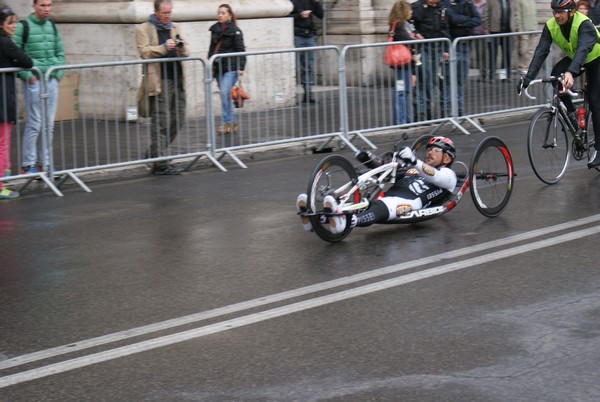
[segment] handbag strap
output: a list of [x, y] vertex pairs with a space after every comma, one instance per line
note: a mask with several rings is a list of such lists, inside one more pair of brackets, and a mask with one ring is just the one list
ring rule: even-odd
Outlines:
[[217, 43], [214, 50], [213, 54], [218, 54], [219, 51], [222, 43], [223, 42], [223, 38], [221, 38]]
[[390, 31], [388, 35], [388, 42], [392, 42], [394, 41], [393, 38], [394, 37], [397, 24], [397, 21], [395, 21], [392, 26]]

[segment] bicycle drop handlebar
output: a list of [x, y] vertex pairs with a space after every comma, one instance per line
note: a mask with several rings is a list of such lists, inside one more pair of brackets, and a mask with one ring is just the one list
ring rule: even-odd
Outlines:
[[[532, 80], [527, 88], [524, 88], [523, 93], [530, 99], [534, 100], [537, 98], [530, 94], [528, 90], [533, 84], [542, 83], [549, 83], [554, 84], [562, 81], [563, 75], [557, 77], [555, 76], [551, 76], [547, 78], [539, 79]], [[564, 89], [560, 92], [569, 94], [572, 97], [576, 97], [580, 96], [580, 92], [573, 91], [570, 89]]]

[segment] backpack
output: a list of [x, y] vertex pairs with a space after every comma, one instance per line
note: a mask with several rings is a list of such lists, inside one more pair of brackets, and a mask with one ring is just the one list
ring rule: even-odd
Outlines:
[[[21, 49], [24, 49], [26, 42], [27, 44], [29, 29], [29, 25], [27, 20], [25, 19], [18, 21], [23, 25], [22, 40]], [[57, 33], [57, 29], [55, 23], [51, 20], [47, 20], [51, 23], [54, 30], [54, 34], [56, 37]]]

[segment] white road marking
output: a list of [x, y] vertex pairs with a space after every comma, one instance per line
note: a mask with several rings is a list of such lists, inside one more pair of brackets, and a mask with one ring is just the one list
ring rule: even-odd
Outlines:
[[[309, 309], [394, 287], [416, 281], [486, 263], [589, 236], [600, 233], [600, 226], [597, 226], [527, 244], [456, 262], [395, 278], [390, 279], [303, 301], [197, 328], [88, 355], [2, 377], [0, 377], [0, 388], [25, 382], [115, 359], [224, 331]], [[559, 225], [511, 237], [515, 241], [520, 237], [530, 238], [543, 234], [548, 236], [549, 231], [563, 230], [572, 227], [572, 223]], [[396, 272], [419, 265], [423, 265], [420, 260], [409, 266], [405, 263], [386, 267], [376, 271]], [[444, 256], [448, 257], [453, 251], [428, 258], [438, 261]], [[579, 224], [585, 224], [600, 219], [600, 215], [595, 215], [592, 220], [588, 218]], [[485, 243], [490, 248], [497, 241]], [[479, 245], [469, 249], [477, 249], [484, 245]], [[357, 276], [369, 274], [365, 273]]]

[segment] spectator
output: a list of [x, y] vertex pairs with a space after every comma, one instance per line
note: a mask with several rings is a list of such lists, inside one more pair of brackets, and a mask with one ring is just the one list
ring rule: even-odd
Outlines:
[[[40, 86], [38, 78], [30, 71], [19, 72], [19, 76], [24, 82], [24, 96], [26, 111], [26, 122], [23, 137], [22, 173], [38, 173], [38, 163], [46, 170], [50, 163], [50, 157], [47, 144], [51, 144], [53, 140], [54, 119], [58, 97], [58, 85], [64, 74], [64, 70], [55, 70], [51, 75], [47, 87], [47, 136], [46, 141], [38, 141], [39, 136], [43, 129], [42, 124]], [[43, 74], [51, 67], [64, 65], [65, 61], [63, 43], [59, 32], [54, 22], [49, 19], [52, 7], [52, 0], [33, 0], [33, 12], [24, 20], [18, 23], [13, 36], [15, 44], [31, 57], [36, 68]]]
[[[151, 143], [147, 155], [152, 158], [162, 157], [166, 156], [168, 147], [176, 137], [181, 126], [185, 120], [186, 104], [186, 97], [183, 72], [181, 62], [170, 62], [154, 63], [147, 65], [147, 72], [143, 82], [148, 98], [149, 115], [152, 121], [151, 134]], [[178, 25], [171, 20], [173, 5], [171, 0], [154, 0], [154, 14], [151, 14], [147, 22], [140, 24], [136, 29], [136, 43], [141, 59], [165, 59], [177, 57], [184, 57], [189, 55], [189, 49]], [[153, 164], [151, 173], [157, 175], [178, 175], [182, 171], [166, 160], [161, 160]]]
[[[475, 58], [480, 75], [480, 81], [486, 81], [489, 76], [489, 61], [490, 43], [489, 39], [482, 39], [474, 42], [476, 47], [475, 52]], [[473, 35], [484, 35], [483, 16], [484, 11], [487, 5], [487, 0], [475, 0], [473, 3], [480, 17], [480, 24], [473, 28]]]
[[[222, 58], [216, 61], [213, 67], [213, 76], [215, 76], [219, 87], [222, 106], [222, 111], [221, 124], [218, 130], [219, 134], [235, 133], [238, 129], [238, 125], [233, 102], [231, 99], [230, 93], [237, 80], [243, 77], [246, 61], [246, 56], [235, 56]], [[217, 22], [210, 27], [211, 37], [209, 52], [209, 58], [215, 54], [228, 53], [244, 52], [245, 48], [243, 36], [242, 32], [237, 25], [236, 15], [228, 4], [223, 4], [218, 7]]]
[[[512, 21], [511, 14], [512, 11], [510, 5], [509, 0], [488, 0], [487, 6], [484, 11], [483, 18], [484, 32], [487, 34], [494, 34], [509, 33], [514, 31], [513, 26], [514, 21]], [[493, 80], [496, 68], [498, 53], [498, 49], [502, 48], [501, 60], [502, 58], [501, 66], [504, 71], [499, 77], [510, 82], [511, 74], [511, 62], [512, 40], [510, 35], [505, 37], [494, 38], [491, 40], [490, 63], [490, 80]]]
[[[434, 87], [438, 82], [440, 91], [441, 107], [441, 115], [450, 116], [450, 106], [447, 102], [446, 94], [450, 92], [449, 58], [449, 50], [445, 43], [429, 43], [419, 45], [422, 63], [421, 74], [417, 74], [417, 82], [413, 102], [413, 109], [415, 116], [415, 121], [432, 120], [432, 105], [436, 103], [433, 96]], [[446, 6], [438, 0], [418, 0], [412, 4], [413, 18], [417, 39], [444, 38], [450, 38], [450, 33], [447, 15], [448, 10]]]
[[483, 18], [483, 14], [485, 9], [487, 5], [487, 0], [476, 0], [472, 3], [480, 17], [480, 23], [475, 27], [473, 29], [472, 33], [475, 35], [483, 35], [484, 33]]
[[[412, 119], [409, 101], [410, 88], [413, 84], [415, 77], [412, 73], [410, 66], [394, 67], [395, 82], [392, 101], [393, 109], [393, 124], [396, 125], [410, 123]], [[390, 28], [389, 34], [393, 36], [393, 41], [405, 41], [415, 39], [415, 36], [410, 30], [408, 22], [412, 16], [412, 10], [410, 5], [404, 0], [400, 0], [395, 2], [389, 14], [388, 21]], [[396, 24], [394, 30], [391, 29]]]
[[[451, 36], [452, 40], [458, 38], [471, 36], [474, 32], [474, 28], [481, 25], [481, 18], [478, 12], [470, 0], [456, 0], [450, 3], [450, 11], [449, 15]], [[457, 90], [458, 116], [464, 115], [464, 87], [468, 77], [470, 58], [470, 41], [461, 41], [457, 44], [456, 51], [457, 77]], [[448, 90], [445, 94], [447, 98], [446, 104], [450, 105], [450, 94]]]
[[[296, 48], [312, 47], [316, 46], [316, 29], [313, 16], [322, 19], [324, 15], [324, 11], [320, 0], [292, 0], [293, 6], [293, 10], [290, 15], [294, 21], [294, 43]], [[314, 85], [314, 51], [302, 51], [297, 53], [296, 63], [297, 69], [297, 74], [300, 78], [300, 82], [304, 89], [303, 103], [315, 103], [316, 101], [313, 95], [312, 88]]]
[[599, 25], [600, 23], [600, 5], [597, 0], [589, 0], [588, 7], [588, 12], [587, 16], [591, 19], [594, 25]]
[[[515, 20], [514, 24], [515, 28], [515, 32], [523, 32], [532, 31], [538, 29], [536, 4], [535, 0], [517, 0], [514, 7], [513, 14]], [[515, 37], [517, 44], [517, 54], [518, 58], [517, 65], [520, 74], [525, 74], [528, 67], [537, 43], [536, 35], [520, 35]]]
[[583, 0], [579, 0], [577, 3], [577, 11], [589, 17], [589, 13], [590, 3], [587, 1]]
[[[13, 73], [2, 73], [0, 76], [0, 108], [0, 172], [8, 172], [7, 176], [10, 176], [10, 145], [12, 125], [16, 120], [16, 100], [15, 79]], [[11, 38], [17, 26], [17, 15], [9, 8], [3, 5], [0, 11], [0, 68], [19, 67], [27, 69], [33, 67], [33, 63], [30, 57], [14, 44]], [[19, 193], [6, 187], [3, 182], [0, 182], [0, 199], [11, 199], [19, 197]]]

